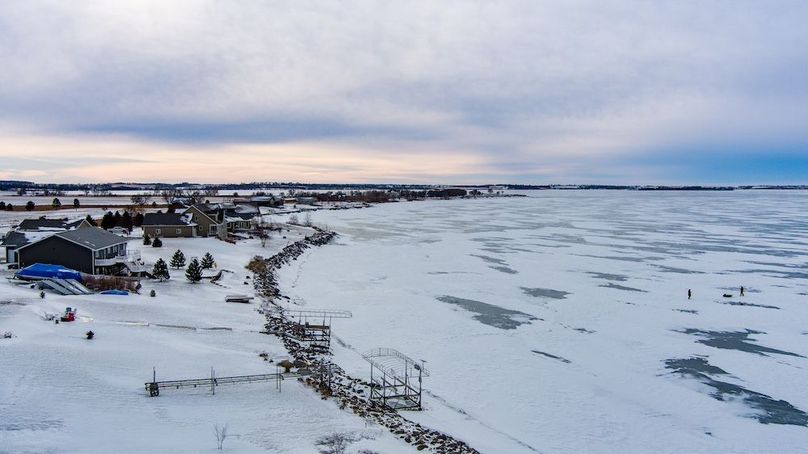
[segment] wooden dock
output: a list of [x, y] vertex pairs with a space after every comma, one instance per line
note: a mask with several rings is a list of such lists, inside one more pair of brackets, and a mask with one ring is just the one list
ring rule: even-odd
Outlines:
[[214, 395], [216, 386], [225, 385], [231, 385], [273, 381], [276, 381], [276, 389], [280, 392], [282, 381], [288, 378], [295, 378], [310, 375], [308, 371], [299, 371], [297, 372], [283, 372], [267, 374], [245, 375], [236, 376], [216, 377], [212, 374], [211, 378], [204, 378], [147, 382], [144, 384], [147, 392], [150, 397], [156, 397], [160, 395], [161, 390], [176, 390], [194, 388], [209, 388]]

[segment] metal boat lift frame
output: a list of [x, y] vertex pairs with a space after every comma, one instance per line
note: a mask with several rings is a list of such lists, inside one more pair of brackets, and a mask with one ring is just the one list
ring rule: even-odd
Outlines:
[[422, 379], [430, 375], [428, 371], [423, 364], [423, 360], [419, 363], [406, 355], [390, 348], [377, 348], [362, 354], [363, 358], [371, 364], [370, 392], [370, 400], [381, 404], [388, 408], [395, 410], [421, 410], [422, 384]]

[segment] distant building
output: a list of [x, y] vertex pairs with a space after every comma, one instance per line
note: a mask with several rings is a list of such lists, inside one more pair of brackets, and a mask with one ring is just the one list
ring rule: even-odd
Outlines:
[[189, 238], [197, 236], [197, 225], [192, 219], [192, 215], [181, 213], [169, 213], [158, 212], [154, 213], [145, 213], [142, 226], [145, 235], [152, 237], [169, 238], [174, 238], [178, 237], [185, 238]]
[[127, 257], [127, 239], [98, 228], [81, 228], [57, 233], [23, 245], [16, 249], [17, 262], [20, 268], [37, 263], [59, 265], [89, 274], [112, 274], [119, 270]]
[[81, 219], [70, 222], [68, 219], [55, 219], [41, 217], [43, 218], [29, 219], [22, 220], [15, 230], [28, 232], [39, 231], [48, 231], [69, 230], [77, 228], [95, 227], [85, 219]]

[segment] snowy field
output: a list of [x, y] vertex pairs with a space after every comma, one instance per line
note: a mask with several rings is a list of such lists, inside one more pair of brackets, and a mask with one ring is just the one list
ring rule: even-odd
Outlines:
[[[268, 256], [307, 233], [301, 229], [274, 235], [265, 249], [254, 239], [233, 245], [213, 239], [164, 239], [163, 248], [144, 247], [139, 239], [133, 239], [128, 247], [141, 249], [147, 264], [161, 257], [168, 261], [175, 250], [180, 248], [188, 259], [211, 252], [224, 276], [219, 286], [206, 282], [189, 284], [181, 270], [171, 269], [172, 279], [164, 283], [145, 281], [141, 296], [60, 296], [49, 293], [43, 301], [35, 290], [10, 284], [5, 271], [0, 280], [0, 332], [13, 331], [13, 339], [0, 339], [0, 453], [68, 453], [217, 452], [213, 425], [229, 424], [229, 434], [224, 446], [226, 452], [316, 453], [315, 440], [338, 431], [367, 438], [351, 445], [352, 453], [364, 448], [382, 452], [400, 452], [408, 447], [379, 427], [367, 426], [364, 420], [338, 408], [334, 402], [321, 400], [316, 393], [293, 380], [285, 381], [279, 394], [274, 382], [218, 387], [214, 396], [208, 390], [176, 391], [166, 390], [157, 398], [148, 398], [143, 383], [151, 380], [153, 366], [159, 380], [209, 377], [212, 366], [217, 376], [275, 373], [277, 368], [257, 356], [264, 351], [275, 361], [288, 357], [277, 338], [259, 333], [266, 319], [255, 311], [258, 305], [224, 303], [225, 294], [241, 293], [255, 295], [244, 266], [253, 254]], [[43, 319], [45, 313], [61, 313], [67, 305], [78, 308], [78, 322], [54, 324]], [[97, 333], [92, 341], [84, 339], [88, 329]], [[153, 288], [158, 296], [148, 297]]]
[[367, 377], [368, 367], [359, 354], [374, 347], [392, 347], [425, 362], [433, 375], [425, 380], [427, 411], [408, 415], [426, 425], [450, 432], [484, 452], [555, 452], [768, 453], [805, 452], [808, 441], [808, 323], [808, 192], [762, 191], [704, 192], [542, 191], [520, 199], [438, 201], [382, 205], [368, 210], [313, 213], [314, 222], [341, 233], [335, 244], [306, 252], [296, 264], [281, 271], [281, 287], [298, 303], [312, 308], [352, 310], [354, 319], [337, 321], [334, 329], [343, 346], [336, 348], [336, 361], [354, 376]]

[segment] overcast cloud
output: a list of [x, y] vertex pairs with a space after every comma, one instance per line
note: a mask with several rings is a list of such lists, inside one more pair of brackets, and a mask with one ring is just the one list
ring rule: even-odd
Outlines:
[[[5, 162], [0, 177], [48, 181], [171, 180], [222, 181], [261, 180], [446, 182], [755, 183], [808, 182], [808, 26], [808, 3], [801, 1], [405, 1], [89, 1], [5, 1], [0, 6], [0, 156]], [[791, 172], [750, 172], [745, 163], [787, 165]]]

